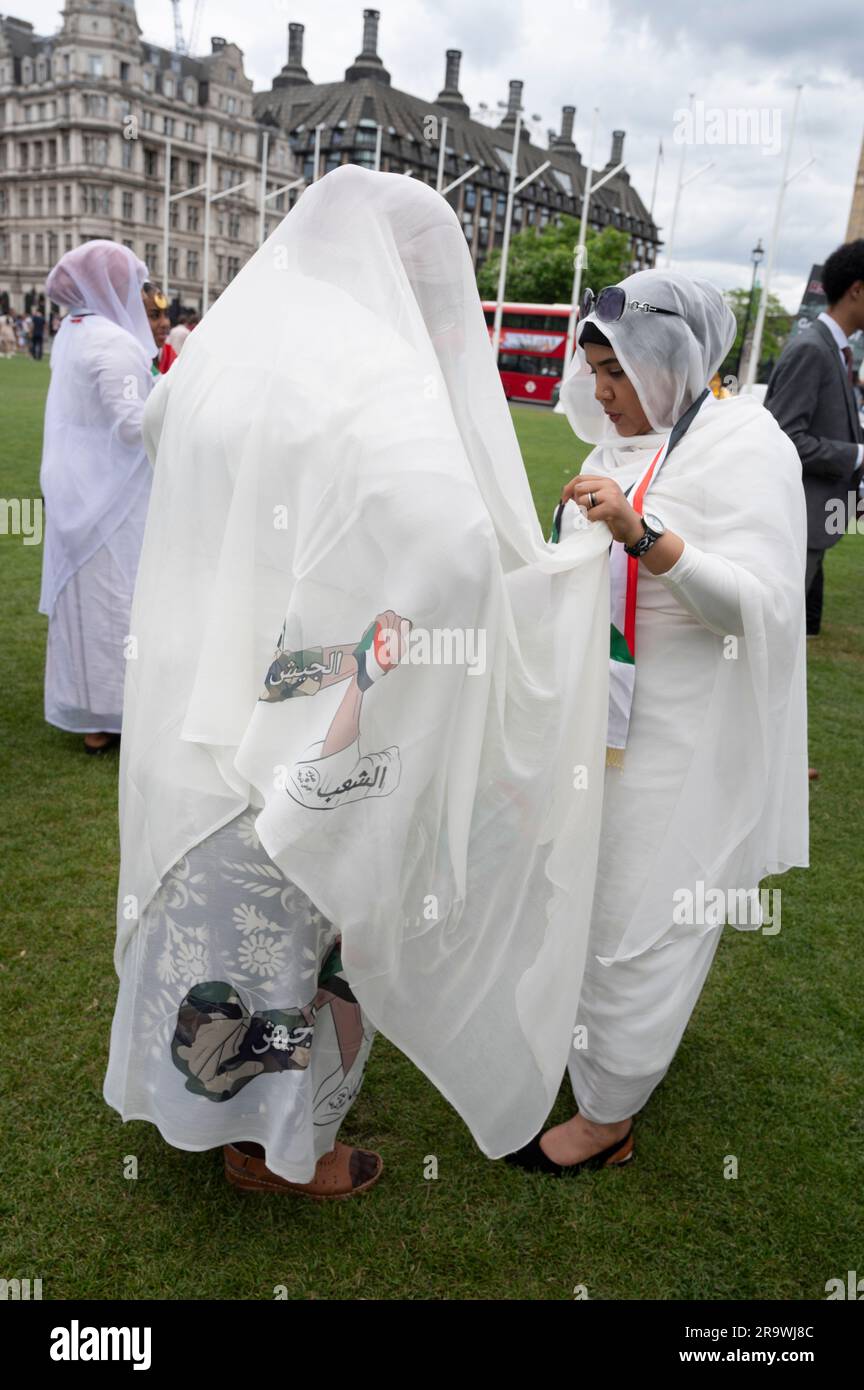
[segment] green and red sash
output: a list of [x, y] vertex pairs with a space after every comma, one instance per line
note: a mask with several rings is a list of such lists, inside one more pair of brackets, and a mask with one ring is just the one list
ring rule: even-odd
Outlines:
[[[610, 624], [609, 715], [607, 737], [607, 764], [621, 766], [626, 744], [635, 685], [636, 623], [636, 605], [640, 564], [637, 558], [626, 554], [623, 543], [613, 541], [610, 551], [611, 620]], [[668, 440], [660, 448], [636, 486], [631, 504], [638, 515], [642, 515], [645, 495], [648, 487], [662, 463], [661, 457], [668, 448]]]

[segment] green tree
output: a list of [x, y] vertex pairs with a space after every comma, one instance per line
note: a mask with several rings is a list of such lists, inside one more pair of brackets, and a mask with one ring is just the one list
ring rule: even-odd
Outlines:
[[[559, 226], [551, 222], [543, 231], [531, 226], [511, 237], [505, 291], [507, 300], [542, 303], [569, 303], [572, 292], [575, 254], [579, 235], [578, 219], [564, 215]], [[606, 285], [616, 283], [629, 273], [632, 256], [629, 237], [615, 228], [606, 227], [600, 233], [589, 228], [585, 247], [586, 260], [582, 278], [583, 286], [598, 290]], [[483, 299], [495, 299], [500, 269], [500, 249], [491, 253], [478, 274], [478, 288]]]
[[[769, 293], [767, 309], [762, 339], [760, 357], [762, 363], [775, 362], [779, 356], [791, 328], [795, 316], [789, 313], [774, 294]], [[750, 289], [736, 289], [724, 292], [724, 297], [735, 314], [737, 325], [735, 340], [721, 369], [721, 375], [734, 370], [739, 357], [750, 295]], [[759, 308], [760, 293], [758, 289], [753, 296], [752, 309], [747, 327], [748, 345], [751, 341]], [[746, 359], [741, 366], [746, 367]]]

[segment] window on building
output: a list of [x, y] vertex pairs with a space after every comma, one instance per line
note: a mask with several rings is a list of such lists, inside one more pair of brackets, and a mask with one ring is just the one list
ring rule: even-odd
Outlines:
[[83, 185], [81, 191], [82, 210], [85, 214], [93, 216], [110, 216], [111, 210], [111, 194], [109, 188], [96, 185]]
[[122, 149], [121, 162], [123, 170], [132, 170], [134, 163], [134, 141], [124, 139], [122, 142]]
[[119, 65], [119, 74], [121, 82], [127, 82], [130, 80], [131, 72], [130, 64], [127, 62], [121, 61]]
[[42, 217], [43, 211], [43, 192], [42, 188], [35, 188], [33, 191], [33, 210], [34, 216]]
[[132, 192], [128, 191], [124, 191], [122, 195], [122, 218], [126, 221], [134, 221], [134, 196]]
[[154, 149], [150, 147], [144, 147], [144, 173], [149, 177], [156, 177], [158, 174], [158, 152]]
[[162, 86], [163, 93], [166, 97], [173, 98], [174, 94], [174, 79], [168, 75], [164, 75]]
[[18, 148], [18, 165], [19, 169], [27, 169], [29, 166], [29, 146], [25, 143], [19, 143]]
[[44, 237], [42, 233], [36, 233], [34, 240], [34, 256], [36, 265], [41, 266], [44, 262]]
[[179, 249], [174, 246], [170, 246], [168, 256], [168, 273], [171, 278], [176, 277], [179, 273]]
[[144, 219], [146, 223], [152, 225], [158, 223], [159, 211], [159, 200], [155, 195], [147, 194], [145, 197], [145, 215]]
[[88, 54], [88, 63], [87, 67], [88, 75], [93, 78], [101, 78], [103, 75], [104, 65], [103, 56], [100, 54], [91, 54]]
[[29, 216], [30, 206], [29, 197], [29, 189], [24, 189], [19, 192], [19, 215], [24, 216]]
[[187, 230], [195, 232], [199, 230], [199, 220], [200, 214], [198, 206], [187, 206]]
[[195, 123], [187, 122], [184, 128], [184, 137], [187, 142], [193, 143], [196, 138], [196, 128], [194, 124]]
[[197, 250], [188, 250], [186, 258], [187, 264], [187, 277], [194, 280], [199, 274], [199, 254]]
[[188, 163], [188, 184], [189, 188], [197, 186], [200, 181], [201, 183], [200, 164], [196, 161], [190, 160]]
[[228, 218], [228, 236], [234, 239], [239, 239], [241, 235], [241, 216], [239, 212], [235, 211], [229, 211]]
[[153, 70], [149, 68], [144, 68], [142, 75], [142, 80], [145, 91], [152, 93], [155, 88], [155, 82]]
[[84, 135], [83, 140], [83, 159], [85, 163], [94, 164], [100, 167], [105, 167], [108, 162], [108, 138]]
[[25, 233], [21, 235], [21, 264], [28, 267], [30, 263], [30, 235]]
[[154, 112], [146, 107], [142, 113], [141, 123], [144, 130], [154, 130]]
[[63, 188], [63, 208], [64, 214], [70, 215], [72, 211], [72, 191], [71, 186], [65, 185]]
[[361, 118], [358, 122], [355, 137], [355, 145], [360, 146], [371, 146], [373, 149], [377, 143], [377, 122], [367, 118]]
[[55, 185], [50, 185], [47, 191], [47, 214], [50, 216], [56, 216], [57, 212], [58, 202], [57, 189]]
[[175, 230], [178, 230], [180, 226], [180, 211], [179, 206], [176, 202], [170, 205], [169, 216], [170, 227]]
[[158, 248], [156, 243], [145, 243], [145, 254], [144, 258], [150, 273], [154, 277], [158, 275]]
[[175, 131], [175, 121], [173, 117], [169, 117], [165, 116], [163, 122], [164, 135], [169, 136], [173, 136]]
[[84, 104], [85, 114], [94, 117], [107, 117], [108, 113], [108, 99], [106, 95], [102, 94], [97, 94], [89, 93], [84, 95]]
[[229, 282], [239, 273], [240, 265], [240, 261], [239, 257], [233, 256], [227, 256], [227, 277]]
[[185, 85], [184, 92], [185, 99], [187, 103], [192, 104], [195, 102], [197, 93], [195, 84], [191, 81], [187, 81]]

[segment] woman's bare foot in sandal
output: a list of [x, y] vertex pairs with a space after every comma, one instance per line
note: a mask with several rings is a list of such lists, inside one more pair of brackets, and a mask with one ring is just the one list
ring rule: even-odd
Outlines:
[[274, 1192], [284, 1191], [318, 1200], [346, 1199], [368, 1189], [379, 1179], [383, 1170], [383, 1161], [377, 1152], [351, 1147], [337, 1141], [333, 1150], [318, 1160], [314, 1177], [309, 1183], [293, 1183], [279, 1176], [266, 1167], [264, 1151], [259, 1144], [244, 1141], [223, 1146], [226, 1179], [235, 1186], [245, 1191]]
[[596, 1124], [578, 1112], [572, 1119], [548, 1130], [542, 1135], [541, 1147], [548, 1157], [560, 1165], [569, 1166], [580, 1162], [608, 1148], [626, 1135], [633, 1122], [629, 1119], [610, 1124]]

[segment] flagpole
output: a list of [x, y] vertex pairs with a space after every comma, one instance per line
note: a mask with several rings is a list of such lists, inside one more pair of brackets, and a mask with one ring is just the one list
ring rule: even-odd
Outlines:
[[649, 210], [649, 215], [653, 222], [653, 218], [658, 182], [660, 165], [663, 159], [662, 138], [658, 142], [658, 150], [655, 164], [655, 168], [652, 192]]
[[[671, 266], [677, 220], [682, 188], [687, 143], [686, 138], [681, 141], [681, 151], [678, 174], [672, 212], [669, 237], [667, 245], [666, 264], [667, 268]], [[692, 117], [693, 104], [695, 93], [690, 92], [689, 97], [688, 113]]]

